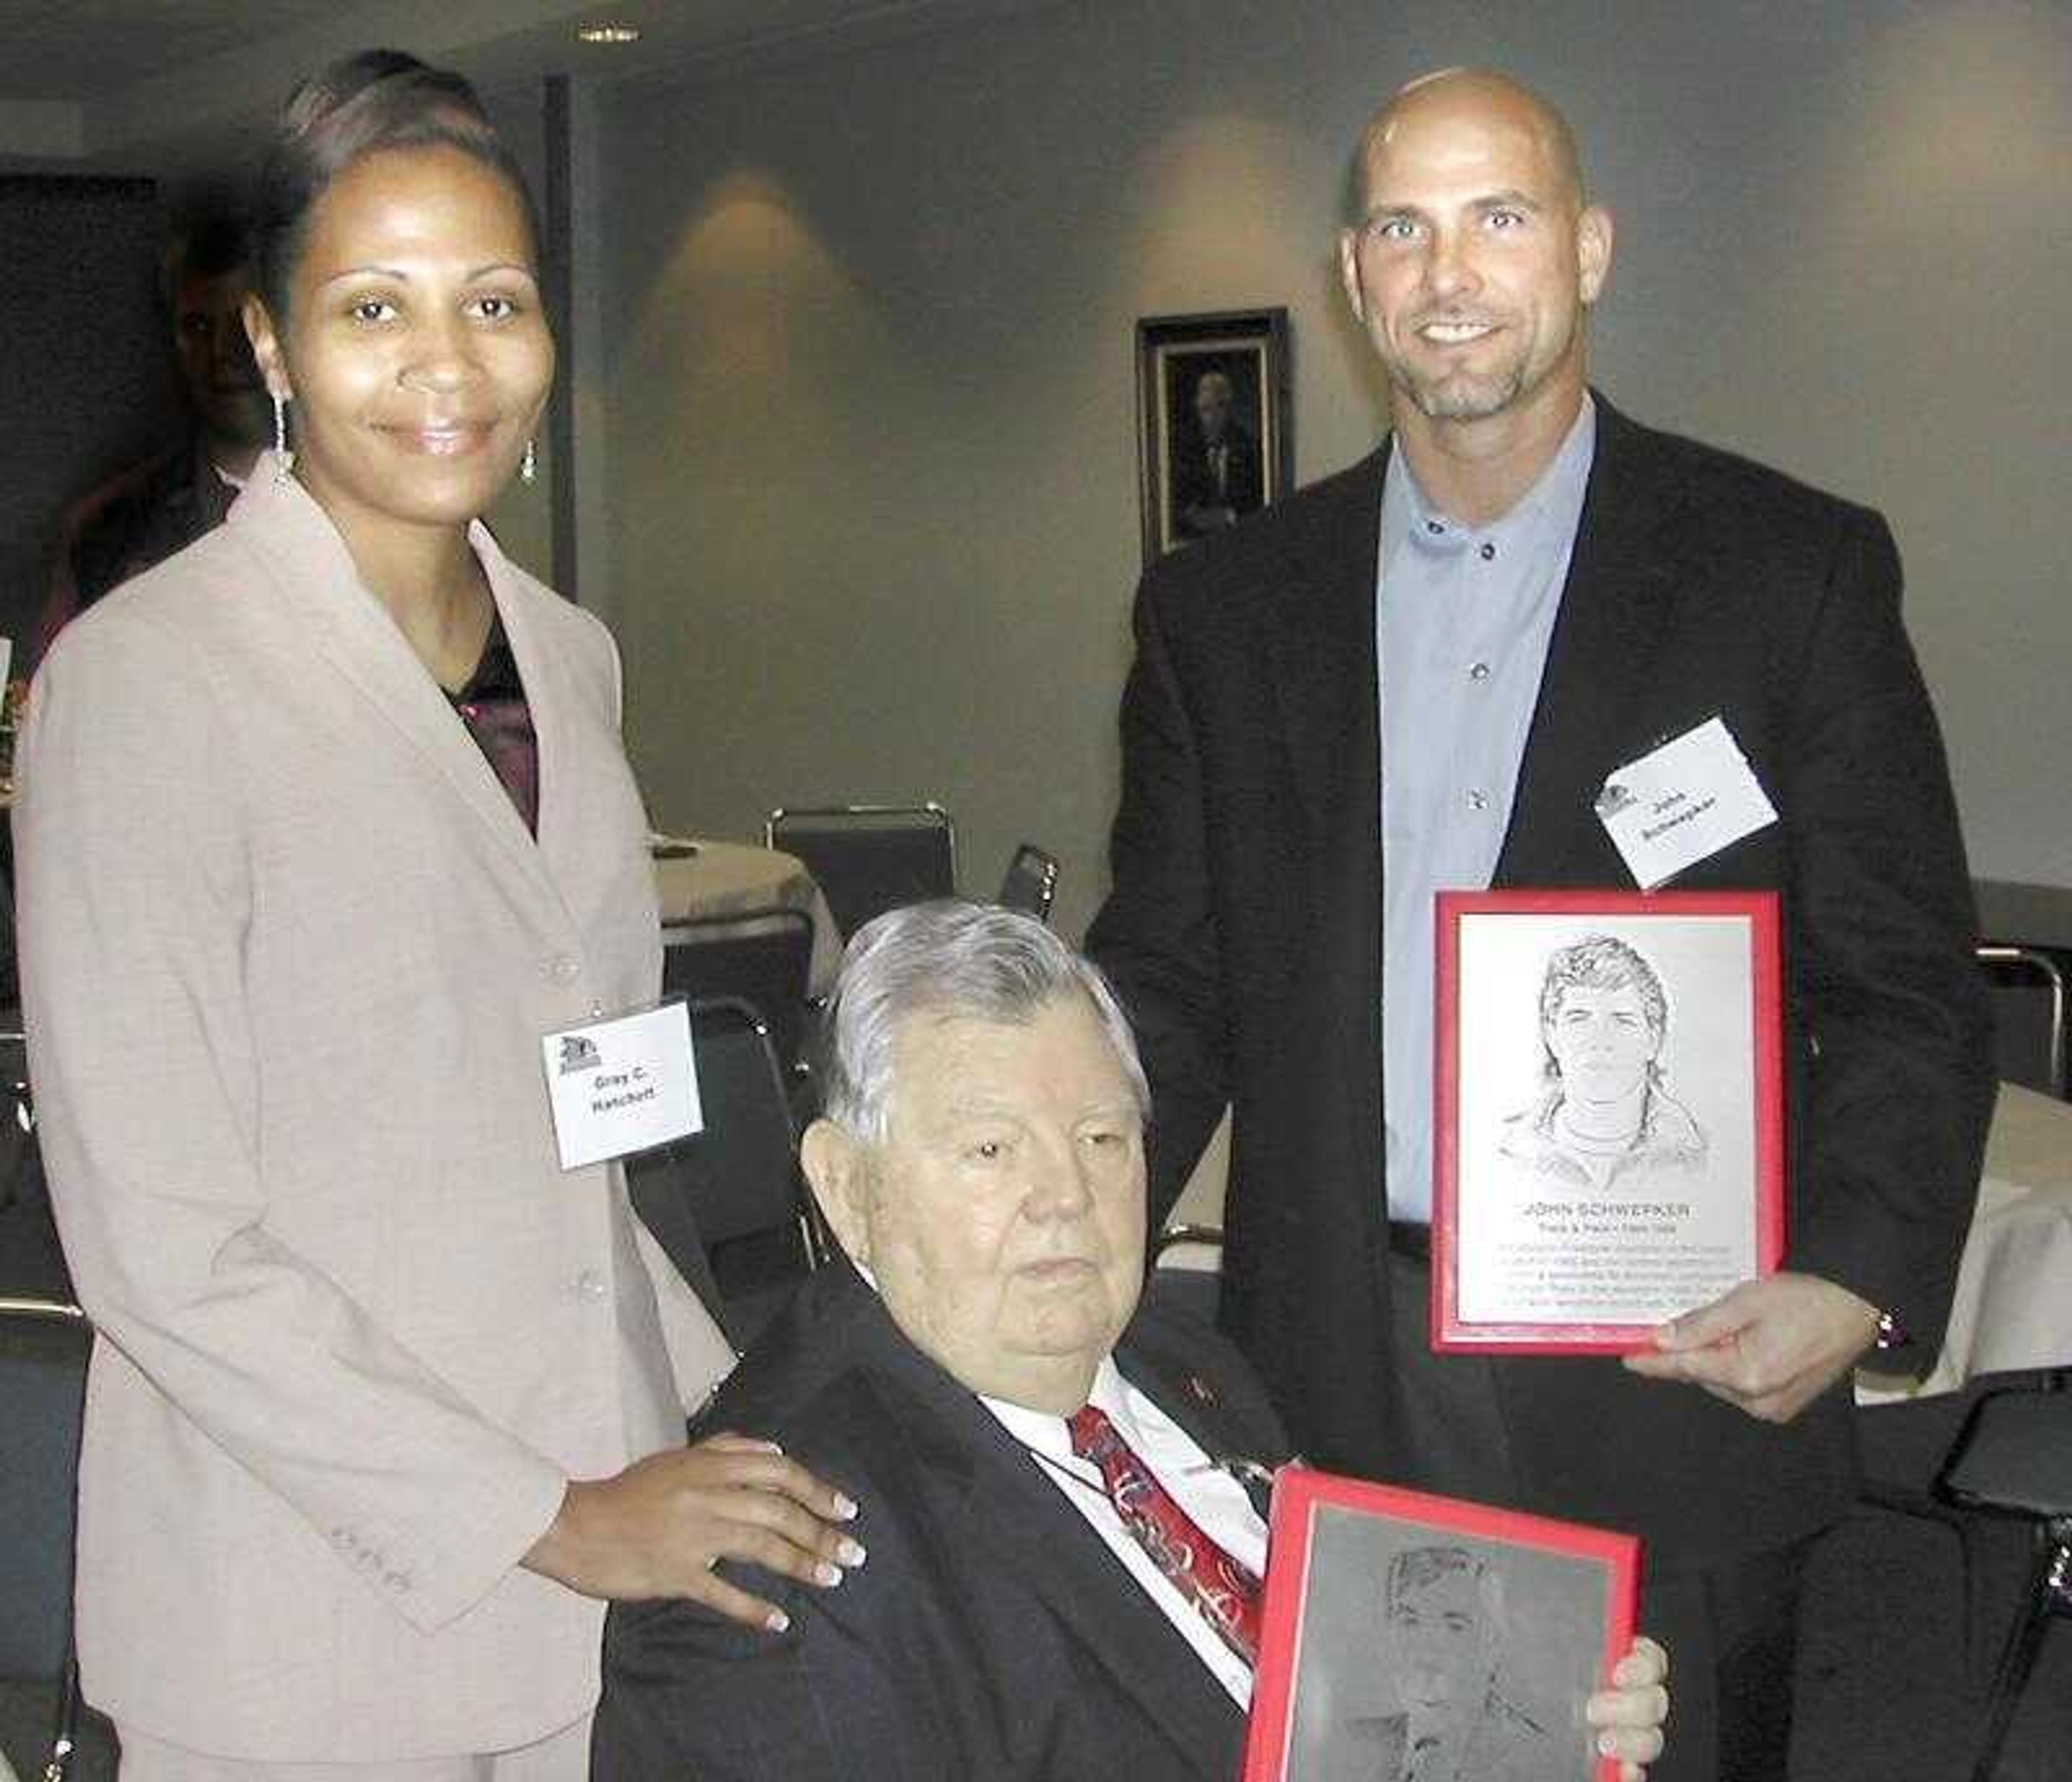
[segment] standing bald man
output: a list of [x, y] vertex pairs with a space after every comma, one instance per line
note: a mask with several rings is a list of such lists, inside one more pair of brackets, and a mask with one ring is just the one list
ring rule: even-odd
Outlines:
[[[1782, 1776], [1789, 1732], [1797, 1588], [1807, 1545], [1845, 1510], [1856, 1486], [1847, 1381], [1874, 1344], [1899, 1368], [1933, 1362], [1977, 1179], [1992, 1095], [1967, 872], [1938, 729], [1899, 617], [1899, 562], [1881, 519], [1753, 464], [1631, 422], [1586, 385], [1585, 324], [1611, 265], [1612, 218], [1588, 200], [1568, 127], [1546, 103], [1504, 76], [1455, 69], [1405, 88], [1371, 122], [1359, 149], [1359, 212], [1339, 242], [1346, 294], [1390, 378], [1392, 434], [1371, 458], [1146, 572], [1124, 712], [1124, 783], [1112, 846], [1116, 889], [1087, 939], [1137, 1019], [1152, 1085], [1154, 1210], [1169, 1208], [1227, 1101], [1234, 1110], [1223, 1319], [1267, 1377], [1299, 1447], [1320, 1463], [1642, 1533], [1650, 1553], [1646, 1619], [1679, 1653], [1678, 1739], [1663, 1777]], [[1792, 1147], [1786, 1270], [1665, 1327], [1652, 1353], [1629, 1360], [1432, 1356], [1424, 1335], [1430, 1210], [1433, 894], [1449, 887], [1628, 887], [1634, 882], [1593, 809], [1611, 772], [1717, 716], [1778, 810], [1778, 821], [1683, 870], [1679, 888], [1774, 888], [1786, 918]]]

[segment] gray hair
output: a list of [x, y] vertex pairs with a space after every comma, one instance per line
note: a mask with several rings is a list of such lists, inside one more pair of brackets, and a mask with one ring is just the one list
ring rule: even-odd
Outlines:
[[849, 940], [821, 1028], [820, 1069], [824, 1113], [835, 1123], [869, 1142], [882, 1143], [886, 1135], [894, 1042], [901, 1023], [915, 1014], [1026, 1026], [1059, 997], [1083, 994], [1100, 1019], [1128, 1079], [1141, 1117], [1149, 1117], [1149, 1091], [1128, 1022], [1104, 973], [1031, 916], [995, 906], [944, 899], [895, 909], [865, 924]]

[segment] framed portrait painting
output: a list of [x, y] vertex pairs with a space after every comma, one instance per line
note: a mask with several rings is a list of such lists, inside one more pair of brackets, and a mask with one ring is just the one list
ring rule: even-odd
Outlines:
[[1633, 1639], [1641, 1554], [1637, 1537], [1289, 1466], [1275, 1484], [1260, 1655], [1243, 1782], [1366, 1782], [1416, 1775], [1478, 1782], [1611, 1782], [1618, 1766], [1596, 1755], [1583, 1710]]
[[1626, 1353], [1646, 1346], [1653, 1327], [1778, 1266], [1784, 1242], [1784, 1154], [1778, 899], [1770, 892], [1442, 892], [1437, 910], [1432, 1339], [1435, 1349]]
[[1293, 458], [1288, 418], [1288, 324], [1285, 308], [1143, 319], [1137, 325], [1141, 510], [1145, 562], [1222, 530], [1288, 492]]

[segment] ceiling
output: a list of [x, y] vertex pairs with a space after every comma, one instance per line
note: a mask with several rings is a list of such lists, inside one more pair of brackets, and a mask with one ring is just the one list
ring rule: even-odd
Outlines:
[[[0, 0], [0, 168], [168, 174], [196, 171], [241, 159], [296, 78], [343, 53], [372, 45], [394, 46], [462, 70], [488, 90], [556, 73], [600, 81], [683, 78], [703, 68], [821, 51], [1043, 4], [1043, 0], [594, 0], [586, 6], [561, 0]], [[594, 47], [577, 41], [576, 26], [599, 20], [638, 25], [643, 37], [631, 46]]]

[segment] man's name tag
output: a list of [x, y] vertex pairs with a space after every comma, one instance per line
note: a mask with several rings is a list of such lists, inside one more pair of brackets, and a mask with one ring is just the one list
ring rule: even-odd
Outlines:
[[545, 1035], [542, 1046], [560, 1163], [565, 1171], [628, 1154], [699, 1132], [703, 1125], [687, 1005], [676, 1001], [633, 1014], [607, 1019]]
[[1640, 888], [1654, 890], [1691, 866], [1777, 821], [1777, 813], [1725, 722], [1716, 716], [1610, 774], [1596, 801], [1597, 813]]

